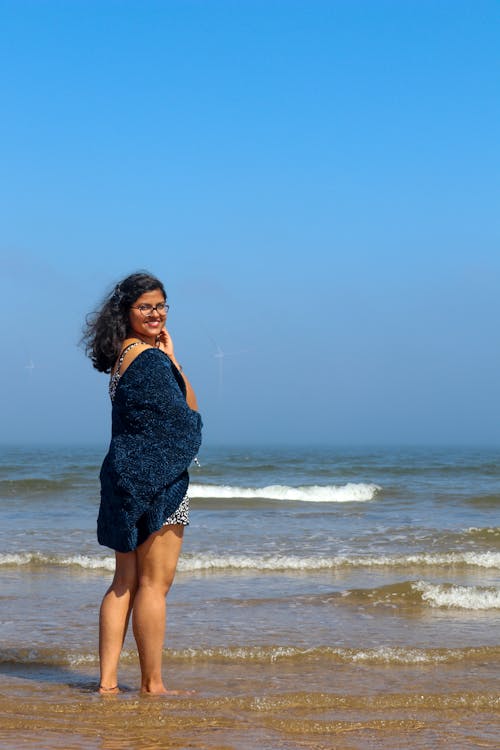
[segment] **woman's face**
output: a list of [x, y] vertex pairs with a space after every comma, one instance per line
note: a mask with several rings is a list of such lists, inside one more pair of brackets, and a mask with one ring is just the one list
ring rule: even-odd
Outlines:
[[[129, 311], [129, 334], [153, 344], [161, 331], [165, 323], [167, 311], [167, 306], [165, 304], [165, 299], [161, 290], [157, 289], [143, 294], [134, 302]], [[165, 305], [163, 310], [158, 310], [157, 305]], [[143, 309], [139, 309], [143, 306], [147, 306]]]

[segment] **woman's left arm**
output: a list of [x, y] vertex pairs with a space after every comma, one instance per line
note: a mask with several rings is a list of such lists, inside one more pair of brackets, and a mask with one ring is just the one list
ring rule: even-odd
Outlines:
[[184, 381], [186, 388], [186, 400], [189, 407], [194, 411], [198, 411], [198, 406], [196, 396], [192, 387], [190, 383], [176, 359], [170, 358], [172, 362], [177, 369], [180, 373]]
[[186, 388], [186, 402], [191, 409], [198, 411], [198, 406], [196, 396], [190, 383], [183, 371], [182, 367], [175, 358], [173, 340], [165, 327], [164, 327], [158, 337], [157, 342], [158, 348], [162, 350], [170, 359], [183, 378]]

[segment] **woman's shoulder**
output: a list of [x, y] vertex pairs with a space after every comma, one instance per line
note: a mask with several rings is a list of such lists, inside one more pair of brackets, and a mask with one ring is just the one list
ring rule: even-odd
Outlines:
[[154, 347], [146, 343], [136, 339], [126, 339], [123, 343], [120, 355], [111, 374], [119, 373], [120, 377], [121, 377], [131, 364], [143, 353], [150, 350], [153, 351], [159, 351]]
[[[173, 367], [167, 355], [160, 349], [150, 346], [145, 346], [140, 349], [119, 374], [119, 386], [116, 390], [116, 402], [117, 407], [126, 402], [129, 409], [132, 401], [142, 404], [161, 401], [166, 403], [177, 390], [182, 394], [182, 389], [178, 384], [173, 373]], [[135, 352], [139, 347], [133, 347]]]

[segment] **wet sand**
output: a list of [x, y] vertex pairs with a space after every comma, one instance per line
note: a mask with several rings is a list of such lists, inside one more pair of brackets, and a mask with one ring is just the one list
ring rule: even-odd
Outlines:
[[132, 657], [122, 672], [122, 693], [116, 697], [96, 695], [95, 666], [73, 668], [4, 664], [0, 678], [0, 746], [14, 750], [23, 748], [79, 750], [149, 750], [155, 748], [209, 748], [213, 750], [252, 750], [256, 747], [280, 750], [334, 748], [356, 750], [367, 748], [497, 748], [500, 734], [500, 697], [497, 690], [498, 658], [489, 664], [484, 655], [441, 665], [334, 664], [321, 660], [304, 665], [294, 658], [251, 664], [209, 659], [195, 664], [173, 657], [171, 666], [166, 652], [167, 674], [175, 674], [175, 689], [197, 689], [197, 694], [177, 697], [145, 697], [137, 694], [138, 668]]

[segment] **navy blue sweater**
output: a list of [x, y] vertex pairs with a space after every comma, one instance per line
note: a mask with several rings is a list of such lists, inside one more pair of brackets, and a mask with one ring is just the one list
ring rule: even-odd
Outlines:
[[188, 468], [200, 447], [202, 422], [199, 414], [187, 405], [184, 381], [168, 357], [158, 349], [153, 348], [142, 351], [120, 377], [113, 402], [111, 444], [100, 471], [101, 499], [97, 526], [99, 543], [123, 553], [134, 550], [159, 528], [179, 506], [185, 495], [189, 484]]

